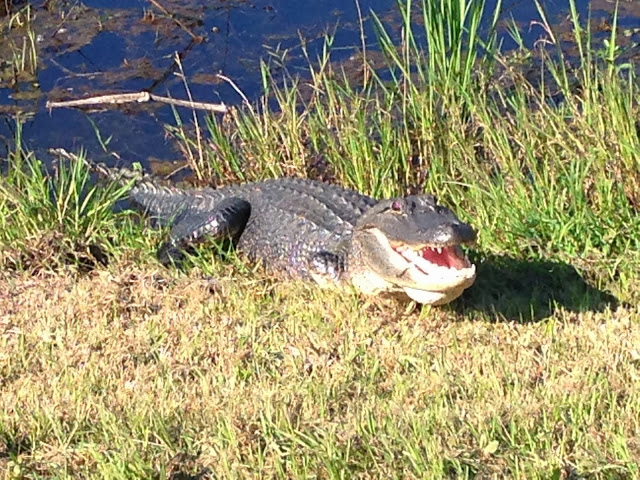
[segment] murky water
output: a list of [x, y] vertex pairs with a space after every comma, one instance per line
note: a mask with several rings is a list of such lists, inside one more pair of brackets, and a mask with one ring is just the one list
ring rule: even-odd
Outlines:
[[[118, 152], [124, 161], [174, 160], [180, 155], [164, 136], [162, 124], [175, 122], [171, 108], [160, 104], [130, 104], [123, 107], [96, 111], [69, 109], [45, 110], [45, 101], [77, 98], [108, 93], [147, 90], [159, 95], [187, 99], [184, 83], [175, 67], [174, 55], [179, 54], [193, 100], [240, 105], [241, 98], [231, 85], [215, 75], [221, 73], [230, 78], [249, 99], [256, 99], [261, 92], [260, 59], [284, 58], [290, 71], [302, 70], [306, 64], [301, 47], [303, 39], [312, 58], [321, 52], [324, 33], [335, 33], [332, 58], [337, 61], [346, 59], [361, 47], [358, 10], [356, 1], [328, 0], [215, 0], [205, 2], [193, 0], [157, 0], [181, 25], [146, 0], [86, 0], [82, 3], [63, 0], [55, 2], [30, 2], [38, 52], [38, 68], [33, 78], [20, 78], [16, 84], [1, 73], [10, 60], [9, 42], [21, 46], [27, 30], [17, 28], [7, 37], [7, 19], [0, 20], [0, 132], [0, 158], [12, 145], [15, 127], [14, 114], [19, 111], [28, 119], [24, 125], [23, 138], [27, 148], [42, 152], [51, 147], [61, 147], [71, 150], [86, 149], [93, 157], [101, 154], [100, 142], [95, 133], [97, 127], [103, 140], [110, 139], [109, 149]], [[505, 23], [512, 18], [520, 27], [528, 45], [532, 45], [543, 33], [540, 27], [531, 23], [539, 18], [533, 2], [528, 0], [504, 0], [502, 17]], [[395, 0], [360, 0], [359, 4], [364, 20], [367, 48], [376, 49], [370, 13], [375, 10], [395, 36], [401, 32]], [[621, 25], [628, 30], [629, 45], [639, 40], [640, 1], [621, 3]], [[603, 37], [615, 3], [605, 0], [577, 1], [584, 19], [590, 8], [592, 17], [603, 23]], [[566, 0], [546, 1], [546, 8], [554, 24], [568, 27]], [[514, 48], [514, 43], [503, 30], [503, 49]], [[177, 109], [185, 121], [190, 122], [190, 110]], [[204, 42], [196, 42], [190, 34], [204, 37]], [[486, 8], [491, 11], [494, 5], [490, 0]]]

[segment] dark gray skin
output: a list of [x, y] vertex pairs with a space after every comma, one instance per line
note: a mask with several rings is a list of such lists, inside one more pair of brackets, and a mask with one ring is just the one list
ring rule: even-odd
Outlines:
[[470, 225], [459, 220], [451, 210], [438, 204], [434, 195], [413, 195], [380, 201], [364, 213], [356, 222], [356, 228], [363, 230], [374, 227], [382, 231], [390, 242], [440, 247], [472, 243], [476, 240], [476, 233]]
[[146, 179], [139, 180], [130, 191], [130, 198], [149, 214], [172, 227], [168, 241], [160, 247], [158, 254], [162, 263], [174, 263], [180, 260], [184, 248], [205, 238], [231, 239], [237, 248], [252, 260], [261, 262], [267, 269], [293, 278], [312, 279], [322, 286], [342, 287], [349, 285], [366, 294], [402, 291], [418, 302], [433, 304], [447, 303], [462, 293], [475, 280], [475, 269], [461, 252], [459, 245], [473, 242], [476, 234], [469, 225], [459, 220], [451, 210], [438, 204], [432, 195], [415, 195], [379, 201], [349, 189], [304, 179], [281, 178], [261, 182], [231, 186], [218, 189], [186, 190], [158, 186]]

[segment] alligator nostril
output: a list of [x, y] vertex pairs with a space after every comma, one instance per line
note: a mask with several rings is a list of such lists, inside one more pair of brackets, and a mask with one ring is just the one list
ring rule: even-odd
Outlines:
[[455, 223], [451, 223], [440, 226], [434, 234], [432, 238], [433, 242], [445, 245], [469, 243], [475, 242], [476, 234], [474, 230], [470, 225], [460, 222]]
[[460, 222], [452, 225], [452, 231], [453, 235], [459, 243], [465, 243], [472, 242], [476, 240], [476, 233], [474, 229], [468, 224]]

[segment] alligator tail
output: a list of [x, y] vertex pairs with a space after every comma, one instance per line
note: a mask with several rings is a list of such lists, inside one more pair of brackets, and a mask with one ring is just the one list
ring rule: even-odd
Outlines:
[[[96, 163], [81, 156], [72, 154], [62, 149], [56, 149], [51, 153], [78, 162], [83, 162], [93, 171], [110, 182], [114, 182], [120, 185], [129, 185], [128, 198], [137, 208], [153, 216], [162, 223], [169, 222], [179, 213], [195, 203], [200, 204], [201, 190], [187, 191], [168, 185], [161, 185], [162, 180], [150, 174], [146, 174], [140, 169], [122, 168], [114, 168], [101, 163]], [[210, 192], [205, 198], [213, 197]]]
[[61, 148], [49, 149], [49, 153], [56, 156], [67, 159], [74, 162], [81, 162], [88, 166], [91, 170], [100, 176], [110, 181], [123, 185], [132, 181], [136, 184], [140, 183], [146, 180], [150, 180], [151, 176], [145, 173], [140, 169], [136, 168], [116, 167], [110, 167], [101, 162], [95, 162], [83, 155], [77, 155], [69, 152]]

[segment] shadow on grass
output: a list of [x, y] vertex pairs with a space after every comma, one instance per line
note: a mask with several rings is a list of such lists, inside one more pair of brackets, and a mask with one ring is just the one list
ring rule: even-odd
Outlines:
[[570, 312], [602, 311], [607, 307], [615, 308], [618, 304], [618, 300], [610, 294], [588, 284], [573, 266], [560, 261], [538, 260], [524, 260], [506, 256], [497, 256], [491, 255], [480, 261], [476, 259], [477, 275], [476, 283], [451, 307], [459, 313], [468, 313], [472, 311], [480, 311], [488, 314], [498, 321], [505, 320], [523, 323], [536, 322], [553, 315], [557, 309], [562, 308]]

